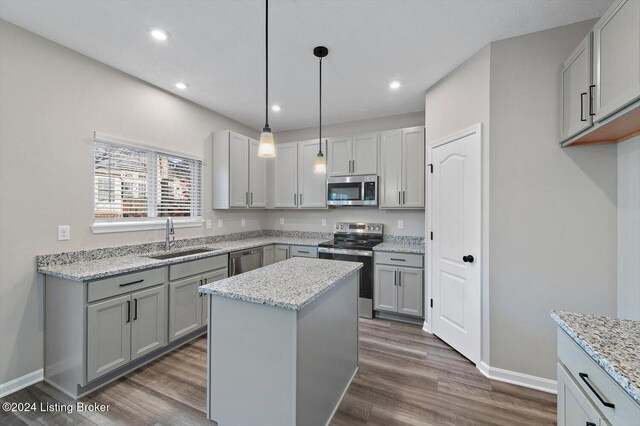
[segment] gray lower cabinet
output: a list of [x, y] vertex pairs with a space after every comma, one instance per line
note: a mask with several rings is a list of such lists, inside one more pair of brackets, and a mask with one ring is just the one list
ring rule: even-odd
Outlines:
[[318, 254], [317, 247], [299, 246], [290, 246], [290, 257], [302, 257], [317, 258]]
[[131, 359], [131, 331], [130, 310], [131, 296], [127, 295], [92, 304], [87, 307], [87, 380], [91, 381], [128, 363]]
[[199, 296], [198, 288], [203, 284], [200, 276], [196, 276], [169, 283], [169, 311], [170, 315], [169, 330], [169, 340], [172, 341], [192, 332], [201, 327], [202, 302]]
[[[424, 312], [424, 271], [422, 267], [423, 255], [392, 253], [380, 253], [376, 255], [374, 269], [374, 311], [384, 311], [423, 318]], [[413, 265], [411, 266], [399, 266], [397, 265]]]
[[290, 250], [289, 246], [283, 245], [275, 245], [274, 250], [274, 258], [273, 263], [276, 263], [281, 261], [286, 260], [290, 257]]
[[[226, 278], [228, 275], [226, 268], [222, 268], [217, 270], [203, 275], [203, 283], [204, 285], [215, 282], [222, 279]], [[201, 307], [200, 305], [201, 312], [200, 319], [201, 317], [200, 325], [203, 326], [208, 324], [209, 312], [209, 306], [208, 297], [204, 297], [203, 293], [199, 293], [199, 297], [201, 301]]]
[[558, 426], [585, 425], [605, 425], [602, 418], [594, 406], [582, 392], [578, 386], [560, 363], [557, 363], [557, 399], [558, 403], [557, 422]]
[[263, 247], [263, 266], [266, 266], [271, 264], [274, 263], [274, 255], [275, 245], [271, 245]]
[[166, 290], [164, 285], [160, 286], [138, 292], [131, 295], [132, 310], [131, 327], [131, 361], [139, 358], [167, 344]]

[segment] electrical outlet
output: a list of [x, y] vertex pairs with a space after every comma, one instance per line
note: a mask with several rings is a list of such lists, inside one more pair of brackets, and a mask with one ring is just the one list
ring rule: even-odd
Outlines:
[[321, 226], [325, 227], [327, 225], [326, 220], [327, 219], [323, 218], [321, 220]]
[[246, 222], [245, 218], [242, 218], [241, 221], [241, 226], [244, 227], [246, 226]]
[[285, 224], [285, 220], [284, 218], [280, 218], [279, 223], [281, 224], [279, 225], [283, 225]]
[[218, 219], [218, 223], [217, 224], [218, 228], [222, 228], [223, 226], [223, 219]]
[[70, 229], [70, 225], [59, 225], [57, 229], [57, 237], [58, 241], [69, 240], [70, 240], [71, 236], [70, 234], [71, 230]]
[[207, 221], [206, 219], [206, 229], [211, 229], [212, 227], [212, 222], [209, 218]]
[[398, 220], [397, 223], [397, 228], [399, 229], [403, 229], [403, 220]]

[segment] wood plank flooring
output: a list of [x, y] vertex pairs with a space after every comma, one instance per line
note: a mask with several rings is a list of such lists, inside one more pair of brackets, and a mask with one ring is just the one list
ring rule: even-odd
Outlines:
[[[360, 320], [360, 369], [332, 421], [332, 426], [357, 425], [536, 425], [556, 424], [556, 396], [487, 379], [468, 361], [435, 336], [428, 335], [418, 326], [377, 319]], [[84, 404], [111, 404], [107, 412], [36, 412], [7, 413], [0, 410], [0, 425], [102, 425], [212, 425], [205, 419], [206, 337], [202, 337], [145, 366], [81, 399]], [[6, 397], [0, 401], [45, 404], [74, 404], [73, 400], [46, 383], [38, 383]]]

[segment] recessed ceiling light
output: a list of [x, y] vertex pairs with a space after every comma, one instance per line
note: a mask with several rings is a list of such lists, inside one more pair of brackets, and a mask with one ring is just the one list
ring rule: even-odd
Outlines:
[[397, 89], [401, 86], [401, 82], [397, 80], [396, 80], [389, 82], [389, 87], [392, 89]]
[[181, 90], [183, 90], [187, 89], [189, 85], [183, 82], [177, 82], [175, 85], [175, 87]]
[[277, 112], [281, 110], [281, 106], [276, 104], [272, 106], [272, 110], [275, 112]]
[[166, 31], [159, 28], [150, 28], [149, 31], [152, 37], [157, 40], [161, 41], [165, 41], [168, 39], [169, 35]]

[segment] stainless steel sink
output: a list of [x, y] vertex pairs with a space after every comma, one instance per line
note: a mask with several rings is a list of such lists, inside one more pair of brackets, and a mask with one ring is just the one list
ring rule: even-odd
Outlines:
[[196, 249], [180, 251], [161, 254], [147, 257], [158, 260], [163, 260], [181, 257], [186, 256], [211, 252], [217, 251], [220, 249], [206, 249], [202, 248], [200, 249]]

